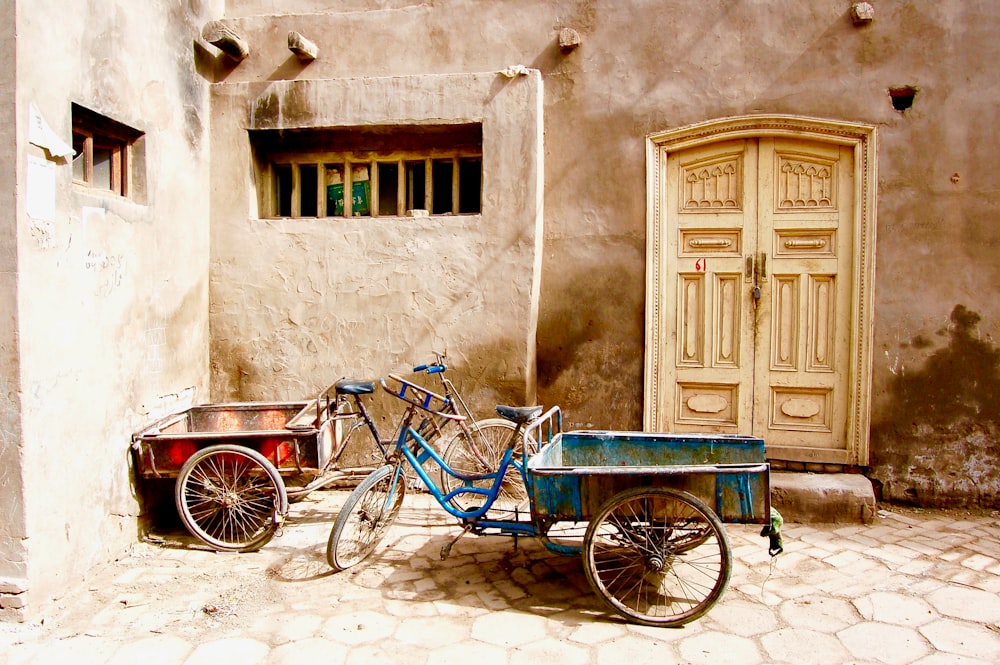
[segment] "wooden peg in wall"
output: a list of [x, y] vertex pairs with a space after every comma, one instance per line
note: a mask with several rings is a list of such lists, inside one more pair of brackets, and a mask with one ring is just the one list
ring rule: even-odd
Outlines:
[[217, 47], [227, 55], [237, 61], [243, 61], [249, 54], [249, 47], [247, 42], [231, 28], [221, 21], [216, 20], [208, 23], [204, 26], [202, 34], [203, 39]]
[[316, 59], [318, 55], [318, 48], [316, 44], [297, 32], [291, 31], [287, 35], [288, 47], [301, 61], [311, 61]]

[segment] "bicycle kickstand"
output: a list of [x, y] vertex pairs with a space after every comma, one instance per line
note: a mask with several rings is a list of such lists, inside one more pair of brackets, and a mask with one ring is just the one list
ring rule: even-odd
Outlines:
[[458, 540], [471, 531], [471, 526], [466, 525], [460, 533], [450, 541], [441, 547], [440, 554], [440, 558], [442, 561], [447, 559], [450, 555], [451, 549]]

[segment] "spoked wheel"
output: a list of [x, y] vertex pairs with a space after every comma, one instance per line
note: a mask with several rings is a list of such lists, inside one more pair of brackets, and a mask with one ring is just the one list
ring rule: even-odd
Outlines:
[[189, 458], [183, 466], [175, 483], [175, 500], [179, 514], [185, 526], [195, 537], [217, 550], [234, 551], [251, 551], [260, 548], [272, 538], [281, 520], [288, 511], [288, 501], [283, 482], [276, 468], [264, 457], [254, 450], [237, 445], [225, 444], [203, 448]]
[[732, 563], [730, 544], [721, 522], [712, 510], [697, 498], [685, 492], [666, 488], [637, 488], [614, 495], [600, 510], [590, 523], [585, 537], [583, 556], [586, 576], [592, 588], [612, 610], [633, 622], [656, 626], [678, 626], [699, 618], [720, 598], [729, 580]]
[[359, 563], [374, 550], [396, 518], [403, 502], [406, 486], [405, 476], [398, 465], [385, 465], [372, 472], [351, 492], [337, 517], [329, 538], [327, 548], [327, 559], [330, 566], [339, 572]]
[[[447, 466], [462, 476], [474, 476], [492, 473], [499, 469], [506, 447], [516, 428], [515, 424], [503, 418], [492, 418], [470, 423], [468, 435], [464, 430], [460, 430], [445, 447], [443, 458]], [[512, 463], [507, 469], [497, 497], [490, 510], [489, 516], [511, 518], [516, 508], [528, 512], [528, 495], [520, 470]], [[441, 469], [441, 487], [446, 494], [461, 487], [474, 487], [489, 490], [494, 482], [490, 479], [476, 480], [463, 480]], [[458, 509], [467, 511], [482, 505], [486, 495], [462, 493], [455, 496], [451, 502]], [[527, 443], [529, 456], [537, 450], [532, 440]], [[523, 460], [519, 440], [514, 459]]]

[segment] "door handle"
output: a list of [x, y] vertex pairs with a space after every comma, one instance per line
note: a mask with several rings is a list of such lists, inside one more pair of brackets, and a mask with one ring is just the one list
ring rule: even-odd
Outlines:
[[745, 282], [753, 284], [750, 293], [753, 300], [753, 305], [756, 308], [762, 296], [762, 292], [761, 285], [767, 281], [767, 256], [765, 252], [759, 252], [756, 256], [752, 254], [745, 257], [745, 271], [744, 278]]

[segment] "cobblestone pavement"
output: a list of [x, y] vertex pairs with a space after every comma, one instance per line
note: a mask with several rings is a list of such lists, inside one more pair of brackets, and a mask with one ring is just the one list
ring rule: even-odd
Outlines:
[[33, 663], [207, 665], [271, 663], [489, 665], [515, 663], [707, 664], [806, 663], [968, 664], [1000, 662], [1000, 516], [881, 509], [875, 525], [784, 525], [785, 553], [772, 560], [757, 526], [727, 525], [736, 563], [729, 587], [721, 601], [702, 618], [680, 629], [637, 627], [606, 614], [586, 582], [579, 559], [550, 554], [538, 542], [469, 536], [458, 541], [447, 561], [438, 560], [440, 549], [459, 529], [423, 495], [409, 497], [396, 525], [371, 559], [353, 570], [333, 575], [325, 561], [325, 542], [345, 492], [317, 492], [294, 506], [284, 533], [255, 554], [208, 552], [180, 534], [136, 545], [128, 557], [93, 572], [84, 585], [56, 602], [42, 624], [0, 624], [0, 665]]

